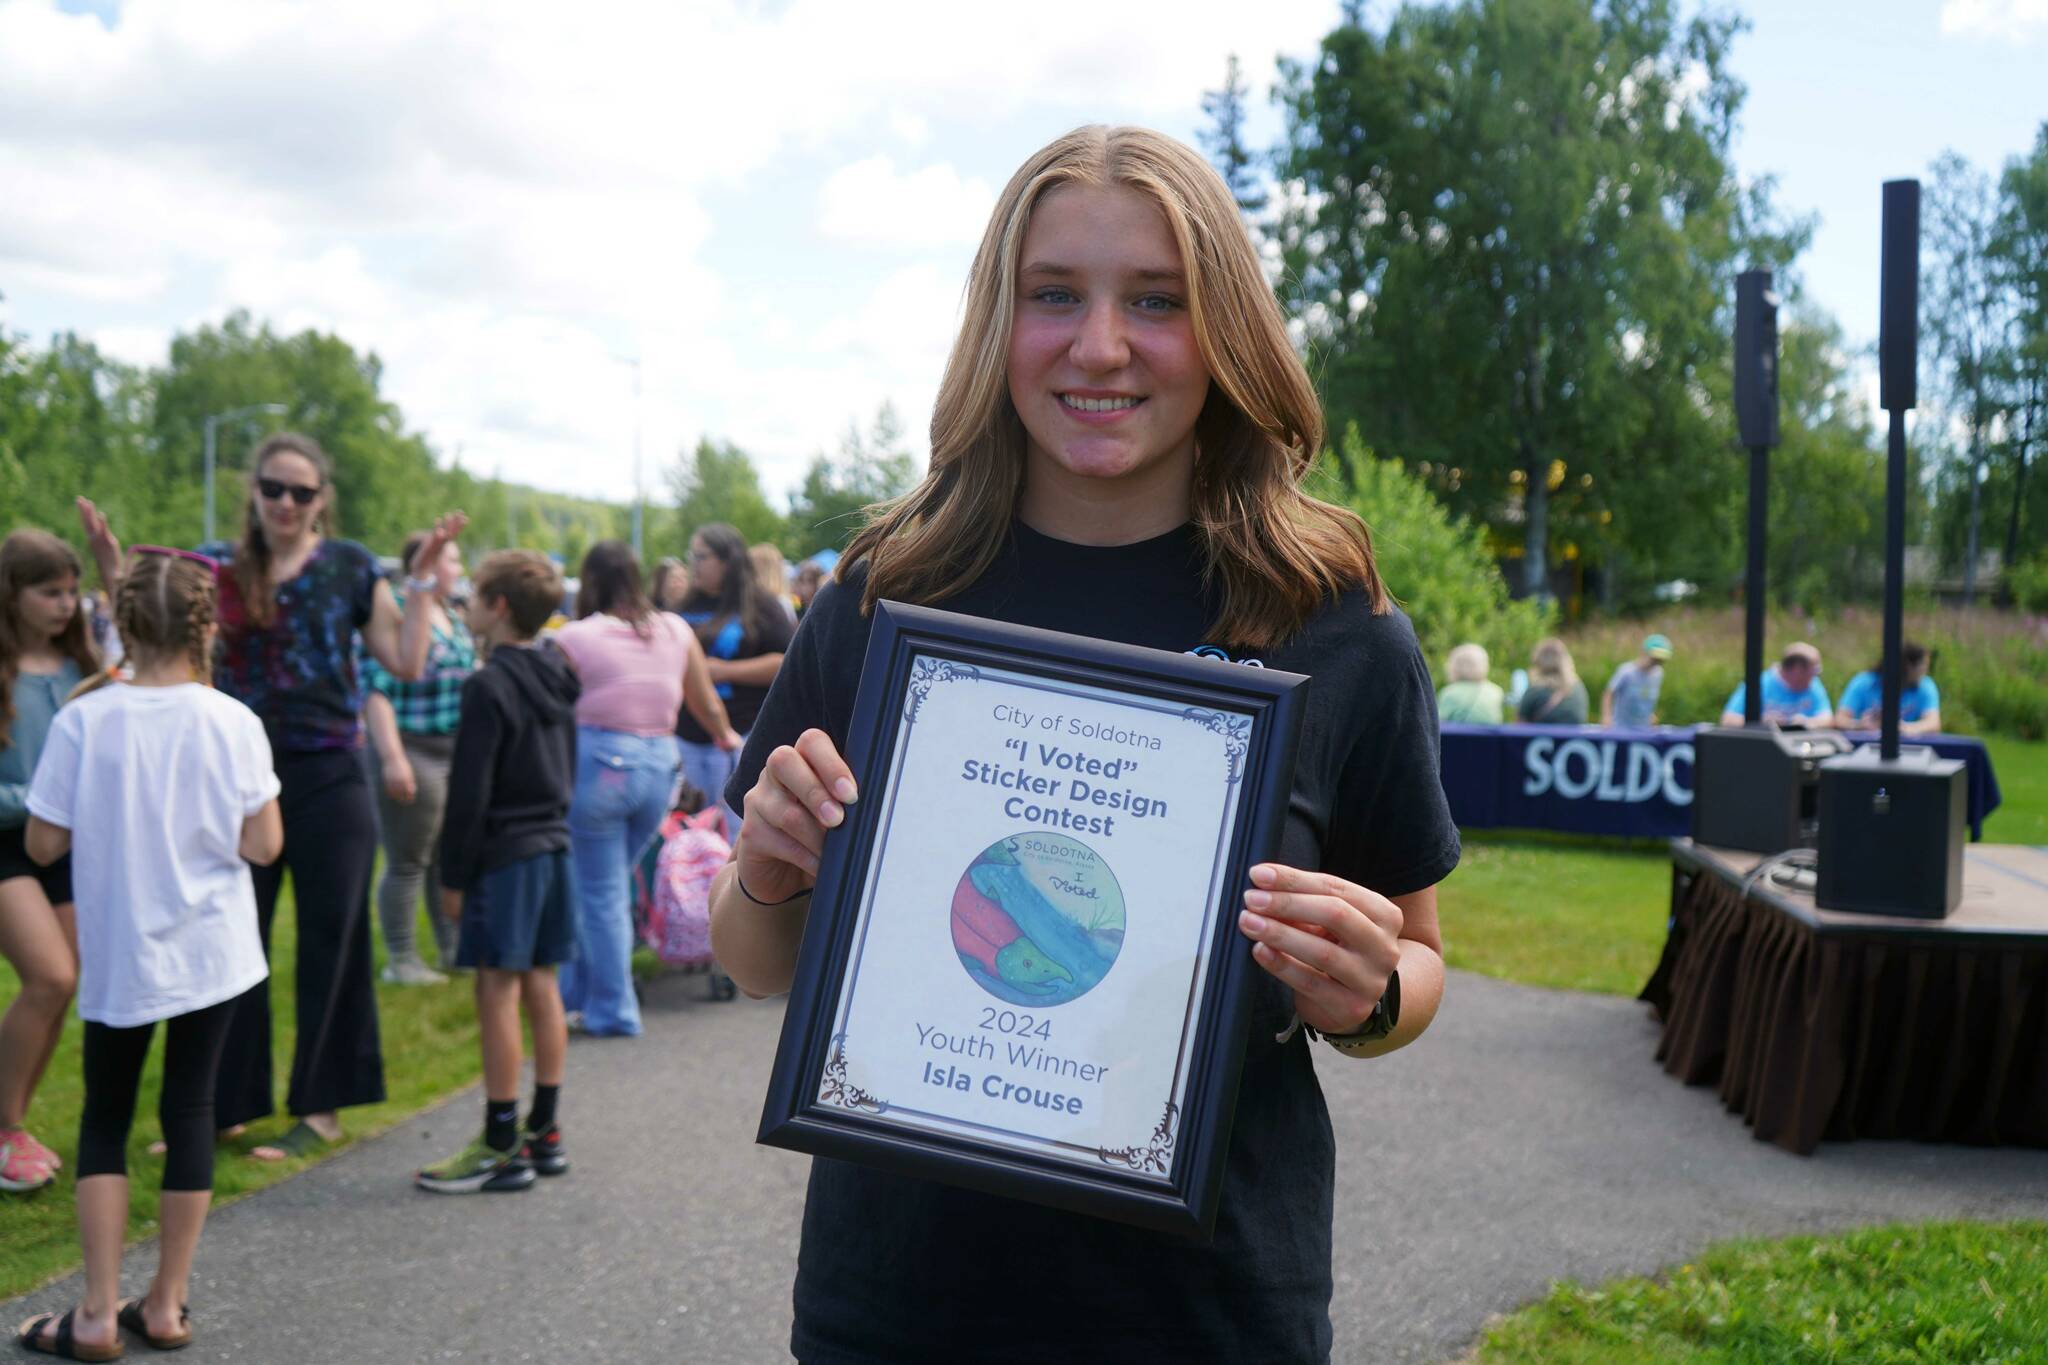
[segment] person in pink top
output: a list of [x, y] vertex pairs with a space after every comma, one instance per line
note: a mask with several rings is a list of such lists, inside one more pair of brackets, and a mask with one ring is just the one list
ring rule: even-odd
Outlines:
[[657, 830], [674, 794], [680, 762], [674, 728], [683, 707], [727, 748], [738, 749], [743, 741], [731, 726], [693, 632], [673, 615], [655, 610], [643, 588], [639, 566], [627, 544], [610, 539], [593, 546], [582, 563], [576, 620], [560, 629], [555, 639], [578, 675], [576, 782], [569, 815], [572, 857], [577, 881], [577, 959], [560, 967], [563, 1004], [585, 1034], [636, 1037], [642, 1029], [631, 979], [631, 868]]

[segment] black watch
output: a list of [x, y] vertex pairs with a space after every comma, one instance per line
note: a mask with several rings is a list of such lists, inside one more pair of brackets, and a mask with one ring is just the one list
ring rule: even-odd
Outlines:
[[1398, 1024], [1400, 1012], [1400, 997], [1398, 969], [1389, 976], [1384, 993], [1372, 1012], [1356, 1031], [1345, 1034], [1323, 1034], [1324, 1041], [1339, 1047], [1386, 1039]]

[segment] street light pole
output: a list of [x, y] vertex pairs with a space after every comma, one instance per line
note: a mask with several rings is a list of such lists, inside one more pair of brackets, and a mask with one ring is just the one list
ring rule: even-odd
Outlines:
[[635, 559], [644, 562], [643, 530], [644, 512], [644, 492], [642, 472], [642, 368], [640, 360], [636, 357], [633, 362], [634, 394], [634, 436], [633, 461], [634, 500], [632, 518], [632, 542]]
[[203, 424], [204, 438], [204, 499], [203, 542], [211, 542], [215, 539], [216, 516], [216, 462], [217, 428], [221, 423], [258, 414], [282, 415], [289, 410], [283, 403], [265, 403], [246, 406], [206, 417]]
[[640, 356], [613, 352], [612, 359], [631, 368], [633, 376], [633, 411], [634, 427], [633, 450], [633, 477], [634, 489], [631, 526], [631, 543], [636, 560], [644, 559], [644, 499], [642, 485], [642, 361]]

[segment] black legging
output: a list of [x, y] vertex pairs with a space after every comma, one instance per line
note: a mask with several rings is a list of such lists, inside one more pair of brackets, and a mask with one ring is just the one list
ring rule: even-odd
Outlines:
[[[159, 1114], [167, 1152], [161, 1187], [164, 1191], [204, 1191], [212, 1188], [215, 1141], [214, 1094], [217, 1069], [236, 1001], [232, 999], [168, 1020]], [[86, 1021], [83, 1039], [85, 1092], [77, 1152], [77, 1178], [126, 1174], [126, 1148], [143, 1067], [155, 1029], [154, 1023], [122, 1028]]]
[[[295, 1051], [287, 1097], [288, 1112], [299, 1116], [383, 1101], [385, 1092], [371, 960], [369, 893], [378, 837], [374, 804], [359, 752], [338, 750], [306, 753], [278, 752], [275, 757], [285, 838], [283, 857], [274, 865], [252, 868], [262, 939], [268, 956], [273, 917], [284, 873], [291, 872], [297, 918]], [[216, 1120], [221, 1129], [266, 1116], [275, 1111], [269, 981], [265, 980], [239, 998], [219, 1077]]]

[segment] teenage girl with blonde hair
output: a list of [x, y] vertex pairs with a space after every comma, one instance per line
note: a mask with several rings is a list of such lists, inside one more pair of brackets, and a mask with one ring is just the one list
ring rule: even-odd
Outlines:
[[[44, 864], [75, 850], [85, 1087], [77, 1159], [77, 1206], [87, 1275], [83, 1303], [63, 1315], [42, 1314], [20, 1325], [19, 1339], [28, 1348], [77, 1359], [108, 1360], [123, 1354], [118, 1331], [124, 1327], [158, 1349], [174, 1349], [192, 1340], [187, 1296], [191, 1266], [210, 1200], [214, 1160], [216, 1076], [237, 1000], [267, 977], [250, 865], [273, 863], [284, 845], [278, 786], [263, 725], [246, 706], [209, 686], [216, 608], [214, 563], [191, 552], [139, 546], [115, 589], [114, 616], [133, 672], [124, 684], [103, 673], [56, 716], [29, 795], [28, 852]], [[118, 1302], [119, 1275], [128, 1214], [127, 1141], [144, 1063], [158, 1022], [167, 1024], [159, 1114], [166, 1145], [158, 1270], [144, 1299]]]
[[21, 529], [0, 542], [0, 951], [18, 975], [19, 991], [0, 1019], [0, 1190], [22, 1194], [49, 1185], [61, 1160], [24, 1127], [30, 1102], [58, 1042], [78, 975], [69, 859], [42, 867], [28, 858], [24, 843], [29, 784], [56, 712], [79, 682], [99, 667], [80, 602], [80, 560], [66, 544], [42, 530]]
[[1458, 861], [1458, 839], [1441, 791], [1431, 682], [1408, 621], [1387, 599], [1363, 524], [1301, 489], [1324, 436], [1315, 395], [1228, 189], [1190, 148], [1144, 129], [1085, 127], [1029, 157], [1000, 196], [969, 276], [965, 313], [931, 420], [931, 470], [918, 488], [874, 514], [804, 618], [727, 792], [746, 809], [735, 858], [713, 886], [714, 945], [722, 965], [756, 995], [788, 990], [825, 835], [860, 795], [842, 755], [875, 601], [884, 597], [1150, 647], [1211, 652], [1314, 676], [1279, 857], [1253, 869], [1238, 923], [1261, 972], [1214, 1239], [1210, 1245], [836, 1161], [813, 1162], [795, 1289], [794, 1353], [800, 1361], [997, 1360], [1325, 1360], [1331, 1349], [1334, 1141], [1303, 1023], [1351, 1057], [1373, 1057], [1412, 1042], [1435, 1014], [1443, 984], [1434, 888]]

